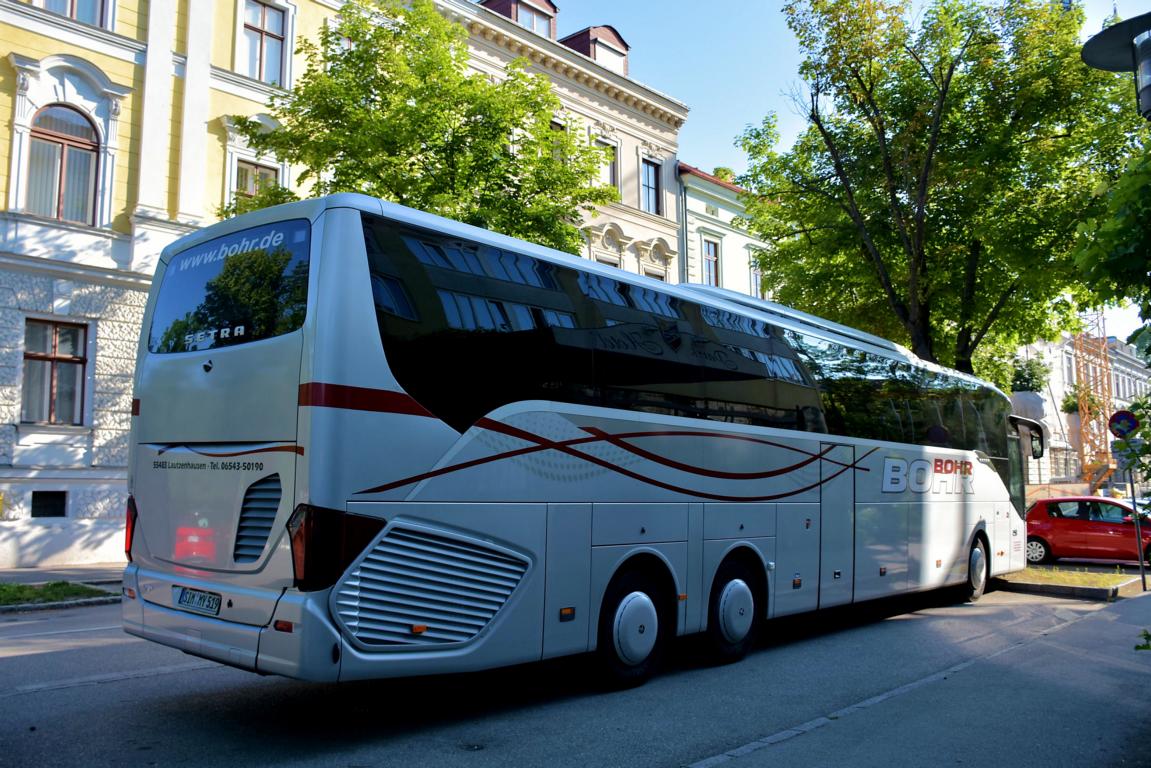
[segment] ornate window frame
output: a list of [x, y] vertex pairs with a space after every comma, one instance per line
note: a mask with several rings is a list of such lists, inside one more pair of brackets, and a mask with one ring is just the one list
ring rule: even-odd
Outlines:
[[[243, 162], [277, 170], [277, 182], [280, 186], [291, 187], [291, 181], [289, 164], [269, 155], [262, 156], [249, 146], [247, 140], [238, 130], [229, 116], [219, 118], [226, 132], [226, 147], [224, 187], [221, 198], [225, 205], [230, 205], [236, 199], [239, 163]], [[273, 130], [280, 127], [278, 122], [269, 115], [262, 113], [250, 117], [262, 125], [265, 130]]]
[[92, 227], [108, 228], [113, 220], [112, 195], [119, 142], [119, 121], [122, 101], [131, 92], [130, 88], [114, 84], [96, 65], [72, 55], [53, 55], [37, 60], [13, 52], [7, 57], [17, 76], [10, 161], [8, 208], [14, 211], [25, 211], [29, 183], [32, 122], [39, 109], [52, 104], [65, 105], [77, 110], [91, 122], [97, 133], [99, 148], [97, 154], [98, 164]]

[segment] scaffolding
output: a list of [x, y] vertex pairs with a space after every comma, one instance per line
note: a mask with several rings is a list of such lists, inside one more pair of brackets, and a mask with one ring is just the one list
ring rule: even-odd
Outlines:
[[1099, 310], [1082, 314], [1083, 329], [1074, 340], [1080, 438], [1080, 455], [1083, 481], [1088, 483], [1091, 493], [1095, 493], [1109, 478], [1116, 468], [1111, 455], [1108, 421], [1113, 409], [1111, 393], [1112, 373], [1103, 313]]

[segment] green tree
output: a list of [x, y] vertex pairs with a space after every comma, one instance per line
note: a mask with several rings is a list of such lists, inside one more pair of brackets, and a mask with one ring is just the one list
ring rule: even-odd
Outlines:
[[[1085, 279], [1105, 300], [1114, 301], [1130, 299], [1138, 303], [1140, 316], [1146, 323], [1151, 324], [1151, 145], [1145, 145], [1130, 156], [1122, 173], [1113, 183], [1100, 185], [1097, 192], [1106, 207], [1099, 216], [1087, 218], [1080, 226], [1074, 257]], [[1130, 337], [1143, 356], [1151, 361], [1151, 325], [1146, 325]]]
[[1025, 358], [1015, 357], [1013, 361], [1012, 379], [1010, 387], [1011, 392], [1040, 392], [1046, 386], [1051, 368], [1041, 358], [1035, 357]]
[[1082, 9], [1041, 0], [988, 4], [975, 0], [932, 0], [924, 7], [909, 0], [788, 0], [783, 10], [806, 58], [800, 70], [807, 92], [797, 99], [808, 125], [789, 151], [777, 152], [774, 115], [746, 131], [739, 140], [749, 157], [749, 170], [739, 181], [750, 193], [746, 199], [751, 230], [774, 247], [759, 256], [766, 282], [781, 301], [908, 343], [920, 357], [972, 372], [978, 359], [996, 358], [997, 379], [1010, 370], [1010, 350], [1074, 323], [1078, 303], [1089, 298], [1077, 277], [1070, 250], [1077, 221], [1099, 203], [1089, 193], [1100, 178], [1116, 169], [1132, 140], [1119, 113], [1131, 107], [1128, 89], [1079, 61]]
[[292, 91], [274, 95], [268, 108], [281, 127], [267, 132], [257, 121], [235, 118], [253, 148], [304, 169], [298, 180], [316, 194], [360, 192], [575, 253], [581, 244], [578, 226], [581, 213], [618, 198], [615, 188], [599, 184], [599, 170], [607, 157], [575, 120], [560, 126], [561, 105], [546, 78], [530, 73], [523, 59], [512, 63], [498, 83], [468, 69], [467, 34], [463, 27], [440, 16], [431, 0], [354, 0], [344, 5], [335, 21], [322, 30], [317, 41], [303, 41], [299, 47], [308, 65]]

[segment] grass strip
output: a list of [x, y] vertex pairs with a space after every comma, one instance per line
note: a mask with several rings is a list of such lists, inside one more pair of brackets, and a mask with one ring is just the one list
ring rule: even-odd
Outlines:
[[25, 584], [0, 583], [0, 606], [53, 602], [96, 597], [105, 597], [109, 595], [108, 591], [66, 581], [57, 581], [44, 584], [29, 585]]
[[1029, 567], [1022, 571], [1005, 575], [1004, 579], [1011, 582], [1022, 583], [1093, 587], [1112, 587], [1121, 585], [1131, 580], [1134, 576], [1124, 572], [1118, 568], [1113, 572], [1094, 572], [1086, 570], [1073, 570], [1057, 567], [1047, 568]]

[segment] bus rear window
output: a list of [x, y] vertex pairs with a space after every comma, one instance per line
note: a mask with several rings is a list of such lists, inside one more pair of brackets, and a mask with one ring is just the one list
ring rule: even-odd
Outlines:
[[309, 260], [310, 224], [306, 219], [279, 222], [245, 230], [215, 239], [177, 254], [168, 265], [159, 288], [148, 341], [149, 350], [155, 354], [206, 350], [259, 340], [291, 332], [302, 326], [306, 308]]

